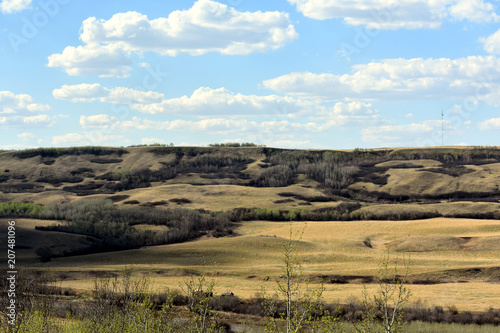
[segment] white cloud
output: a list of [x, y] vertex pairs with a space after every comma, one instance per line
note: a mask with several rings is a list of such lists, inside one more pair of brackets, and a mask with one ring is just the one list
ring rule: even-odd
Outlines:
[[333, 107], [327, 118], [328, 120], [324, 126], [329, 127], [354, 126], [373, 125], [382, 121], [379, 111], [374, 108], [372, 104], [369, 103], [355, 102], [348, 103], [338, 102]]
[[131, 53], [154, 52], [161, 55], [175, 56], [179, 54], [201, 55], [210, 52], [216, 52], [229, 55], [242, 55], [278, 49], [298, 37], [287, 13], [275, 12], [240, 12], [235, 9], [211, 0], [198, 0], [190, 9], [173, 11], [169, 16], [150, 20], [146, 15], [136, 12], [117, 13], [107, 20], [90, 17], [82, 23], [80, 38], [86, 45], [75, 47], [69, 46], [60, 54], [54, 54], [49, 57], [49, 67], [61, 67], [70, 75], [126, 76], [130, 69], [131, 61], [129, 57]]
[[482, 0], [460, 0], [455, 3], [449, 8], [449, 12], [452, 17], [459, 20], [468, 20], [477, 23], [481, 23], [498, 22], [500, 18], [495, 12], [495, 9], [493, 4], [486, 2]]
[[129, 76], [129, 72], [133, 63], [129, 57], [129, 53], [123, 50], [120, 45], [113, 44], [105, 45], [92, 44], [88, 45], [75, 47], [69, 46], [65, 48], [62, 54], [53, 54], [48, 57], [48, 67], [61, 67], [69, 76], [92, 75], [97, 75], [101, 77], [119, 77], [121, 78]]
[[0, 4], [0, 10], [5, 14], [9, 14], [15, 12], [21, 11], [27, 8], [28, 8], [32, 1], [33, 0], [2, 0]]
[[493, 4], [480, 0], [374, 0], [359, 0], [355, 1], [335, 0], [287, 0], [291, 4], [296, 5], [297, 9], [307, 17], [319, 20], [342, 18], [347, 24], [355, 26], [364, 25], [373, 29], [397, 29], [401, 28], [412, 29], [428, 28], [433, 29], [438, 28], [445, 19], [468, 20], [478, 23], [497, 21], [499, 17], [495, 14]]
[[91, 102], [98, 101], [108, 103], [122, 104], [147, 103], [159, 102], [163, 99], [164, 95], [153, 91], [148, 91], [146, 92], [123, 87], [118, 87], [110, 89], [103, 87], [99, 84], [94, 84], [63, 85], [60, 89], [56, 89], [53, 91], [53, 95], [56, 99], [69, 100], [73, 102]]
[[47, 104], [32, 103], [33, 99], [32, 97], [26, 94], [15, 94], [11, 92], [7, 91], [0, 91], [0, 114], [22, 114], [47, 111], [51, 108]]
[[17, 135], [17, 137], [23, 141], [31, 141], [36, 139], [37, 137], [32, 133], [28, 132], [24, 132]]
[[[371, 127], [363, 129], [361, 138], [364, 142], [368, 142], [374, 146], [392, 147], [401, 146], [436, 146], [441, 144], [441, 128], [442, 122], [439, 120], [430, 120], [419, 123], [414, 123], [406, 125], [387, 125], [376, 127]], [[446, 129], [450, 130], [451, 122], [445, 122]]]
[[46, 115], [39, 115], [35, 116], [23, 117], [23, 123], [27, 125], [43, 126], [49, 124], [53, 124], [55, 117], [53, 117]]
[[142, 138], [141, 141], [142, 144], [154, 144], [158, 143], [165, 144], [165, 141], [161, 139], [153, 138]]
[[118, 118], [104, 114], [88, 116], [83, 116], [83, 114], [80, 118], [80, 124], [84, 129], [91, 128], [110, 128], [113, 124], [117, 122]]
[[277, 12], [239, 12], [224, 5], [210, 0], [198, 0], [191, 9], [172, 12], [167, 18], [163, 17], [157, 19], [149, 20], [147, 16], [137, 12], [117, 13], [109, 20], [97, 20], [94, 16], [85, 20], [82, 25], [81, 40], [87, 44], [99, 43], [104, 44], [122, 44], [125, 51], [150, 51], [165, 55], [175, 56], [180, 53], [188, 53], [194, 55], [198, 55], [213, 51], [231, 55], [261, 52], [282, 47], [286, 42], [297, 38], [297, 34], [289, 21], [288, 14]]
[[57, 99], [65, 100], [69, 100], [73, 102], [91, 102], [97, 100], [101, 98], [105, 98], [109, 94], [109, 90], [107, 90], [99, 84], [88, 84], [68, 85], [64, 85], [58, 89], [54, 89], [52, 95]]
[[0, 126], [5, 127], [12, 127], [16, 128], [20, 127], [24, 128], [33, 127], [49, 127], [54, 124], [57, 117], [54, 117], [46, 115], [39, 115], [35, 116], [20, 116], [4, 117], [0, 117]]
[[452, 59], [442, 58], [389, 59], [353, 66], [353, 73], [340, 75], [330, 74], [317, 74], [308, 72], [298, 73], [292, 73], [262, 82], [265, 87], [282, 93], [309, 98], [320, 98], [330, 100], [346, 99], [373, 100], [444, 99], [463, 98], [468, 96], [495, 106], [500, 106], [500, 60], [494, 56], [472, 56], [465, 58]]
[[98, 132], [90, 132], [86, 133], [70, 133], [63, 135], [53, 137], [52, 142], [55, 145], [61, 146], [66, 145], [76, 146], [87, 145], [98, 145], [107, 144], [111, 143], [117, 145], [121, 145], [124, 141], [124, 137], [120, 135], [108, 135]]
[[33, 99], [30, 95], [24, 94], [17, 94], [7, 91], [0, 91], [0, 126], [5, 127], [37, 127], [50, 126], [55, 122], [56, 117], [38, 113], [43, 112], [50, 110], [50, 106], [46, 104], [33, 103]]
[[287, 140], [276, 140], [269, 144], [269, 146], [273, 147], [288, 148], [310, 148], [314, 145], [308, 140], [303, 141]]
[[[307, 123], [291, 122], [285, 120], [277, 121], [264, 121], [260, 122], [243, 119], [235, 119], [217, 118], [197, 120], [196, 121], [179, 119], [168, 121], [156, 121], [135, 117], [130, 120], [120, 121], [113, 117], [105, 115], [99, 115], [94, 119], [83, 116], [80, 123], [88, 128], [95, 128], [106, 129], [110, 128], [123, 131], [138, 130], [142, 131], [149, 130], [162, 130], [192, 132], [206, 132], [222, 134], [237, 133], [252, 133], [256, 135], [263, 133], [288, 134], [291, 132], [298, 133], [306, 132], [313, 133], [327, 128], [325, 127], [319, 128], [320, 124], [312, 122]], [[100, 124], [98, 120], [103, 120]]]
[[312, 136], [323, 130], [319, 128], [317, 123], [304, 123], [284, 121], [265, 121], [261, 122], [251, 121], [244, 119], [227, 119], [223, 118], [209, 119], [205, 119], [197, 121], [183, 120], [180, 119], [171, 121], [153, 121], [135, 117], [130, 121], [120, 122], [116, 124], [116, 128], [129, 131], [134, 129], [145, 130], [179, 131], [180, 132], [203, 133], [207, 135], [242, 136], [246, 138], [245, 141], [258, 142], [266, 143], [287, 140], [293, 140], [299, 135], [303, 137], [308, 135]]
[[500, 129], [500, 118], [492, 118], [479, 123], [478, 126], [481, 131], [496, 130]]
[[500, 30], [499, 30], [486, 38], [481, 38], [480, 40], [483, 44], [483, 46], [484, 50], [491, 54], [496, 54], [496, 55], [500, 54]]
[[245, 95], [238, 93], [234, 93], [224, 88], [213, 89], [208, 87], [202, 87], [194, 91], [191, 96], [183, 96], [179, 98], [166, 99], [159, 103], [147, 104], [135, 104], [130, 108], [143, 113], [156, 114], [186, 114], [202, 116], [227, 115], [235, 115], [276, 114], [285, 115], [298, 112], [302, 110], [309, 110], [311, 113], [322, 108], [318, 104], [308, 101], [296, 99], [288, 96], [284, 97], [276, 95], [263, 96], [249, 95]]
[[89, 138], [85, 135], [76, 133], [69, 133], [64, 135], [58, 136], [54, 136], [52, 142], [52, 143], [57, 145], [66, 144], [82, 144], [85, 142], [90, 142]]

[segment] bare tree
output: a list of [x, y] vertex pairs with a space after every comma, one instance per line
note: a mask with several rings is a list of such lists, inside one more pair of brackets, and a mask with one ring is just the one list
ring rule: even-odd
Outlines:
[[192, 318], [192, 325], [191, 330], [197, 333], [218, 332], [218, 326], [217, 319], [212, 309], [213, 297], [215, 282], [213, 281], [207, 281], [204, 275], [201, 275], [197, 277], [192, 276], [181, 284], [181, 289], [187, 297], [188, 302], [187, 306]]
[[382, 259], [379, 265], [376, 281], [377, 281], [378, 289], [372, 300], [365, 287], [363, 294], [363, 319], [359, 327], [356, 328], [358, 332], [378, 332], [391, 333], [402, 332], [404, 323], [403, 317], [404, 309], [411, 295], [411, 291], [407, 288], [407, 279], [410, 271], [409, 260], [403, 257], [403, 270], [402, 275], [398, 275], [399, 269], [397, 261], [394, 264], [393, 270], [391, 269], [390, 254], [387, 252]]
[[153, 303], [149, 277], [133, 278], [131, 268], [126, 268], [121, 278], [116, 277], [100, 279], [95, 281], [92, 299], [87, 301], [79, 319], [78, 331], [85, 333], [112, 333], [117, 332], [132, 333], [149, 333], [174, 332], [176, 328], [172, 312], [172, 294], [167, 290], [165, 299], [160, 310], [156, 309], [160, 305]]
[[[8, 295], [10, 287], [4, 285], [8, 280], [4, 278], [1, 283], [0, 304], [1, 309], [0, 328], [8, 332], [29, 332], [32, 328], [36, 326], [36, 331], [41, 332], [52, 332], [56, 331], [56, 326], [52, 317], [57, 296], [57, 289], [54, 284], [58, 282], [46, 273], [40, 273], [27, 269], [19, 269], [15, 281], [15, 317], [9, 317], [10, 313], [8, 307], [12, 298]], [[13, 326], [9, 321], [14, 322]]]
[[[322, 283], [320, 287], [314, 288], [310, 287], [309, 282], [302, 274], [302, 268], [296, 257], [297, 247], [300, 243], [305, 229], [294, 233], [291, 224], [289, 237], [284, 246], [283, 253], [283, 262], [282, 273], [277, 281], [277, 286], [275, 291], [275, 295], [268, 295], [265, 290], [262, 291], [264, 296], [264, 307], [267, 313], [268, 321], [266, 329], [267, 332], [279, 332], [294, 333], [299, 332], [308, 325], [313, 331], [334, 332], [340, 331], [342, 328], [338, 318], [333, 318], [326, 313], [322, 299], [324, 288]], [[286, 323], [286, 327], [283, 331], [280, 324], [280, 319]], [[280, 309], [280, 300], [283, 300], [285, 309]]]

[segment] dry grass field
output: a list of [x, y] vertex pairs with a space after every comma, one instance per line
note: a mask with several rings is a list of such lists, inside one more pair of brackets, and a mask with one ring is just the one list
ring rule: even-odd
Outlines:
[[[222, 238], [207, 238], [185, 243], [150, 247], [133, 250], [55, 259], [49, 263], [32, 263], [34, 267], [62, 274], [67, 280], [62, 281], [62, 286], [78, 289], [90, 290], [96, 277], [96, 271], [107, 271], [118, 273], [128, 266], [132, 266], [137, 274], [150, 274], [155, 287], [179, 288], [179, 284], [189, 275], [202, 273], [215, 279], [217, 292], [231, 290], [241, 297], [246, 298], [254, 297], [263, 287], [271, 291], [275, 286], [275, 280], [281, 273], [282, 250], [292, 226], [293, 230], [303, 232], [296, 255], [305, 275], [312, 277], [325, 276], [325, 300], [332, 302], [342, 301], [354, 297], [361, 297], [363, 277], [376, 275], [378, 263], [388, 249], [394, 259], [410, 255], [411, 281], [426, 281], [433, 284], [410, 284], [414, 300], [424, 300], [428, 305], [455, 306], [461, 310], [485, 310], [500, 303], [500, 222], [495, 220], [481, 220], [436, 218], [427, 220], [407, 221], [301, 222], [285, 223], [258, 221], [244, 222], [236, 230], [239, 236]], [[328, 283], [331, 276], [341, 279], [350, 276], [349, 283]], [[367, 287], [369, 291], [375, 291], [376, 285], [368, 282]], [[20, 220], [19, 226], [29, 225], [30, 221]], [[371, 247], [366, 246], [363, 241], [369, 241]]]

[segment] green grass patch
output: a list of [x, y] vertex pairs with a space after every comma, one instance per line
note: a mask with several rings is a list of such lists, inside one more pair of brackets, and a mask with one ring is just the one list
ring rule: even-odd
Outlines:
[[41, 205], [31, 203], [13, 202], [4, 202], [0, 204], [0, 216], [10, 216], [14, 215], [19, 216], [34, 216], [40, 213], [44, 210], [44, 207]]

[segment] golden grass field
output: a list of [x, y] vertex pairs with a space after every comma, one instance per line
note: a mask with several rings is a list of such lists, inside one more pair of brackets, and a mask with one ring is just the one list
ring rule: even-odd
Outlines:
[[[30, 249], [20, 250], [21, 256], [31, 266], [66, 276], [60, 286], [77, 289], [91, 290], [98, 271], [120, 272], [126, 267], [132, 267], [137, 274], [150, 274], [155, 288], [179, 288], [179, 284], [191, 273], [202, 273], [214, 279], [217, 292], [231, 291], [243, 298], [253, 297], [264, 288], [269, 291], [276, 286], [275, 280], [281, 273], [283, 247], [290, 234], [290, 225], [294, 232], [303, 232], [296, 255], [306, 276], [332, 275], [375, 275], [380, 260], [386, 251], [390, 250], [392, 258], [402, 258], [405, 254], [410, 256], [411, 278], [421, 278], [440, 279], [442, 283], [430, 285], [411, 284], [412, 300], [422, 299], [426, 304], [445, 306], [454, 305], [460, 310], [483, 310], [500, 305], [499, 270], [486, 270], [479, 274], [468, 273], [462, 269], [500, 267], [500, 222], [495, 220], [481, 220], [436, 218], [427, 220], [407, 221], [302, 222], [286, 223], [257, 221], [242, 223], [236, 230], [239, 236], [222, 238], [207, 238], [185, 243], [150, 247], [133, 250], [55, 259], [49, 263], [36, 263], [28, 260]], [[361, 297], [363, 286], [360, 279], [347, 284], [325, 284], [325, 300], [331, 302], [344, 301], [351, 297]], [[30, 243], [35, 236], [28, 232], [36, 225], [47, 224], [51, 221], [18, 220], [18, 244]], [[43, 231], [44, 237], [38, 235], [37, 242], [62, 241]], [[59, 234], [68, 241], [74, 241], [80, 236]], [[375, 292], [376, 284], [367, 284], [368, 292]], [[365, 239], [371, 240], [372, 248], [362, 244]]]

